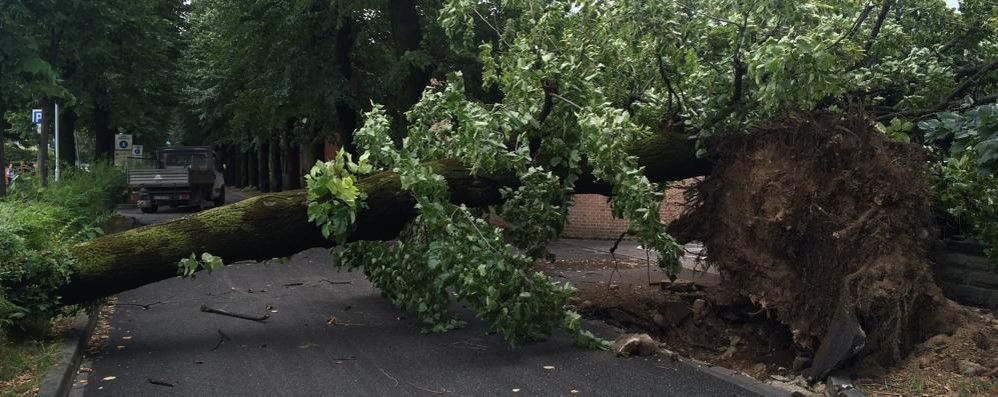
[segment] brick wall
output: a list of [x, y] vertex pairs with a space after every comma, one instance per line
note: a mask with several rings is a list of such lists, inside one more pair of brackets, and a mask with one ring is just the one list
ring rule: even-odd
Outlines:
[[[613, 218], [610, 204], [605, 196], [594, 194], [576, 194], [574, 198], [574, 205], [569, 209], [568, 220], [561, 237], [571, 238], [616, 240], [626, 229], [629, 222], [625, 219], [617, 219]], [[660, 208], [660, 214], [663, 222], [668, 223], [677, 218], [681, 212], [685, 203], [684, 196], [684, 191], [692, 185], [692, 180], [675, 182], [672, 188], [668, 189]], [[492, 222], [499, 226], [505, 226], [505, 222], [493, 214]]]

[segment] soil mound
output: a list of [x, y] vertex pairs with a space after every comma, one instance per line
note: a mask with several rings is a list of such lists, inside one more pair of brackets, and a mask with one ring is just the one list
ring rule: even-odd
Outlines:
[[[707, 260], [721, 271], [723, 288], [749, 299], [772, 318], [789, 327], [796, 348], [806, 355], [827, 355], [829, 350], [844, 352], [829, 365], [834, 366], [852, 355], [861, 364], [890, 365], [900, 361], [919, 342], [940, 332], [952, 332], [958, 323], [933, 280], [927, 253], [936, 236], [930, 193], [925, 183], [925, 156], [918, 146], [891, 141], [871, 128], [865, 117], [823, 113], [786, 118], [782, 123], [763, 127], [746, 136], [724, 138], [712, 148], [717, 161], [711, 176], [691, 191], [689, 210], [669, 228], [680, 241], [702, 241], [707, 249]], [[856, 337], [840, 338], [835, 335], [857, 323], [861, 329]]]

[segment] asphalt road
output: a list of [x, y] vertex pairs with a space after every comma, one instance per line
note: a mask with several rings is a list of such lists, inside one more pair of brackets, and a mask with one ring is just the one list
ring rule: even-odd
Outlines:
[[[201, 273], [194, 279], [173, 278], [120, 294], [110, 324], [112, 329], [99, 354], [83, 364], [93, 371], [80, 373], [71, 396], [393, 396], [428, 395], [481, 396], [737, 396], [782, 395], [752, 380], [717, 369], [705, 369], [684, 361], [677, 362], [661, 357], [617, 359], [609, 353], [574, 347], [563, 333], [544, 341], [512, 349], [497, 335], [488, 333], [486, 324], [474, 318], [471, 312], [455, 303], [454, 312], [470, 324], [464, 328], [443, 334], [423, 334], [419, 323], [389, 304], [359, 272], [337, 272], [327, 251], [313, 248], [283, 261], [235, 264], [210, 274]], [[201, 312], [202, 305], [255, 316], [267, 314], [271, 317], [260, 322]], [[620, 332], [601, 323], [587, 321], [587, 328], [605, 337], [614, 338]]]

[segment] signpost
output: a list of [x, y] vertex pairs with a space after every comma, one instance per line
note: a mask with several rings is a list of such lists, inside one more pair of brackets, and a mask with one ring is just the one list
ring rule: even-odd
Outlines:
[[143, 154], [143, 146], [141, 145], [132, 145], [131, 153], [131, 157], [137, 158], [141, 158]]

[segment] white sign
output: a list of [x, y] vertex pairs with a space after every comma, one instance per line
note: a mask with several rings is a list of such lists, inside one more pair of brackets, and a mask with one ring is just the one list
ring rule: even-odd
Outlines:
[[115, 166], [124, 167], [127, 163], [130, 152], [129, 151], [115, 150], [114, 162]]
[[42, 113], [42, 109], [34, 109], [33, 108], [31, 118], [32, 116], [32, 123], [37, 125], [41, 125]]
[[142, 157], [143, 153], [143, 146], [141, 145], [132, 145], [131, 152], [131, 156], [134, 157]]
[[117, 150], [130, 151], [132, 146], [132, 134], [119, 134], [115, 136], [115, 149]]

